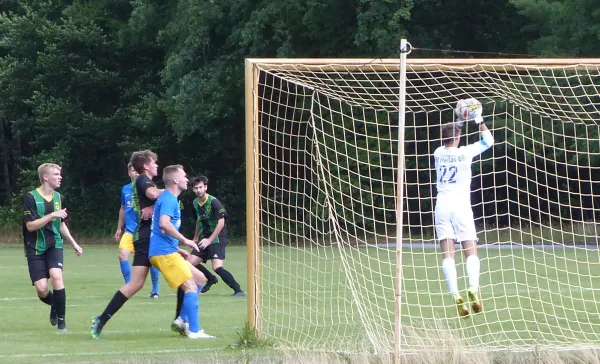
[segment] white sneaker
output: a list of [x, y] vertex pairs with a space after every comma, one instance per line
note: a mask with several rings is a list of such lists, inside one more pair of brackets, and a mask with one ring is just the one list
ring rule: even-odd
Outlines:
[[189, 324], [185, 323], [182, 319], [181, 317], [178, 317], [172, 322], [171, 327], [172, 331], [177, 332], [181, 335], [186, 337], [189, 331]]
[[189, 332], [186, 336], [190, 339], [213, 339], [217, 337], [210, 335], [209, 335], [204, 332], [204, 330], [199, 330], [199, 331], [195, 333], [193, 332]]

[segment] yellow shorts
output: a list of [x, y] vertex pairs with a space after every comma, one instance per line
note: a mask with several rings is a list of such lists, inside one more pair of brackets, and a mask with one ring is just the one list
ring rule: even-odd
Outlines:
[[122, 234], [119, 244], [119, 249], [124, 249], [128, 250], [133, 253], [135, 252], [133, 241], [133, 235], [130, 233], [126, 232]]
[[160, 271], [171, 288], [176, 289], [192, 277], [191, 264], [187, 261], [178, 253], [171, 253], [173, 254], [154, 256], [150, 258], [150, 263]]

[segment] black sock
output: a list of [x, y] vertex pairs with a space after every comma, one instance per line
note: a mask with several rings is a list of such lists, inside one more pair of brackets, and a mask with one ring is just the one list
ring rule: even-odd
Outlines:
[[182, 304], [183, 303], [184, 293], [183, 289], [180, 286], [177, 291], [177, 303], [176, 310], [175, 319], [180, 316]]
[[104, 324], [123, 306], [128, 299], [119, 289], [113, 297], [103, 312], [100, 317], [100, 323]]
[[202, 272], [205, 276], [208, 282], [212, 282], [216, 278], [203, 264], [199, 264], [195, 266], [195, 267]]
[[222, 267], [218, 267], [215, 271], [229, 287], [230, 287], [236, 292], [238, 292], [242, 291], [240, 286], [236, 280], [234, 279], [233, 275]]
[[54, 301], [54, 296], [52, 291], [50, 289], [47, 296], [43, 298], [38, 296], [41, 301], [48, 305], [53, 305]]
[[64, 319], [65, 318], [66, 308], [66, 297], [65, 290], [64, 288], [59, 290], [54, 289], [54, 306], [56, 310], [57, 317], [60, 319]]

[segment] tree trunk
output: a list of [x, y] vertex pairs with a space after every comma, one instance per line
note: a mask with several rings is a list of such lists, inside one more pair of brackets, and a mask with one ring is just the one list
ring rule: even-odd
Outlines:
[[0, 146], [1, 150], [0, 159], [0, 165], [2, 173], [2, 181], [5, 199], [3, 199], [2, 203], [7, 203], [11, 200], [12, 192], [11, 181], [9, 167], [9, 151], [10, 149], [7, 143], [6, 132], [7, 125], [6, 120], [2, 119], [0, 122]]
[[18, 182], [21, 170], [22, 147], [21, 144], [21, 135], [19, 131], [13, 129], [12, 138], [12, 162], [13, 162], [11, 170], [11, 174], [12, 190], [17, 191], [19, 190], [18, 186]]

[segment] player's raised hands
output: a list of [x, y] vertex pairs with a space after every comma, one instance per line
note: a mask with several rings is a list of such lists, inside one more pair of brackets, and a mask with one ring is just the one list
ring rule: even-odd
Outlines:
[[481, 102], [474, 98], [469, 98], [465, 99], [462, 99], [457, 102], [455, 109], [456, 122], [461, 128], [464, 121], [468, 121], [473, 120], [476, 124], [480, 124], [483, 120], [482, 113], [483, 110]]
[[484, 121], [483, 120], [482, 113], [483, 109], [479, 103], [479, 106], [472, 106], [472, 107], [469, 111], [469, 119], [474, 121], [477, 125]]

